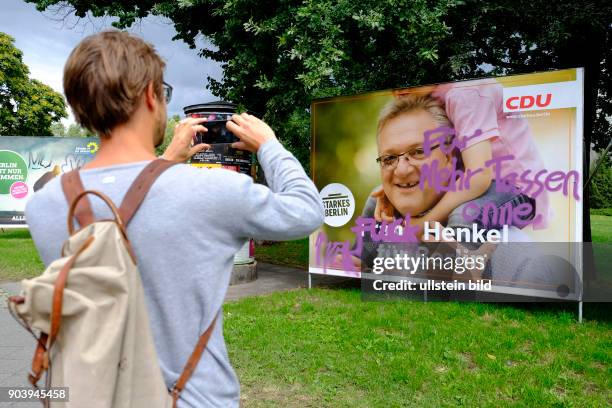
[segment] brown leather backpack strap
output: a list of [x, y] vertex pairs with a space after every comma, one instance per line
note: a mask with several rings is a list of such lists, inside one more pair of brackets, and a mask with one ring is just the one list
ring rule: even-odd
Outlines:
[[[61, 181], [62, 186], [69, 208], [74, 200], [84, 189], [78, 170], [78, 169], [62, 174]], [[94, 222], [94, 217], [89, 199], [85, 196], [77, 205], [74, 215], [80, 226], [82, 228]]]
[[218, 315], [217, 314], [206, 331], [201, 335], [179, 378], [171, 391], [171, 393], [173, 400], [173, 406], [175, 406], [180, 394], [197, 366], [204, 350], [205, 350], [215, 325]]
[[36, 388], [38, 382], [42, 376], [44, 371], [48, 370], [48, 364], [47, 343], [48, 335], [45, 333], [41, 333], [41, 334], [37, 341], [37, 345], [35, 351], [32, 362], [31, 373], [28, 374], [28, 379], [31, 384]]
[[177, 163], [163, 159], [156, 159], [147, 165], [136, 178], [128, 190], [119, 209], [119, 213], [126, 227], [138, 209], [143, 201], [150, 188], [159, 176], [166, 170]]

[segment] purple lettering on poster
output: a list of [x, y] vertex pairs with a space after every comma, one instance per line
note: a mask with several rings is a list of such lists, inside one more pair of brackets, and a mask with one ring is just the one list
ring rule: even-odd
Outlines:
[[344, 270], [349, 271], [354, 271], [358, 269], [353, 262], [353, 257], [360, 258], [363, 248], [363, 240], [366, 233], [369, 234], [373, 242], [418, 242], [418, 227], [414, 226], [410, 224], [410, 214], [403, 219], [397, 219], [392, 222], [384, 221], [378, 224], [375, 219], [370, 217], [358, 217], [355, 221], [355, 225], [350, 229], [355, 235], [355, 245], [351, 246], [350, 241], [329, 241], [325, 233], [321, 232], [318, 233], [315, 241], [315, 258], [316, 266], [322, 266], [324, 270], [330, 267], [340, 267]]

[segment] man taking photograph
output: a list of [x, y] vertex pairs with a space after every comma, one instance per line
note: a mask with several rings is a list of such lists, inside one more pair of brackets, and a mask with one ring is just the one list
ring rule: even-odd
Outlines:
[[[145, 293], [153, 337], [164, 379], [169, 390], [176, 382], [200, 335], [218, 318], [206, 349], [180, 397], [178, 407], [218, 407], [239, 406], [239, 382], [229, 361], [223, 335], [222, 306], [230, 280], [234, 255], [248, 238], [272, 240], [288, 240], [308, 235], [323, 223], [323, 208], [317, 190], [297, 160], [278, 142], [272, 129], [261, 120], [245, 113], [233, 116], [226, 127], [240, 139], [233, 147], [255, 152], [264, 171], [269, 187], [256, 184], [246, 175], [221, 169], [201, 170], [182, 163], [172, 166], [157, 179], [130, 223], [127, 232], [136, 257]], [[102, 191], [116, 204], [121, 203], [129, 187], [141, 170], [155, 158], [154, 148], [162, 143], [166, 126], [166, 105], [168, 96], [163, 79], [164, 63], [151, 46], [135, 36], [120, 31], [107, 31], [85, 38], [71, 53], [64, 70], [64, 91], [78, 123], [100, 136], [100, 149], [94, 159], [79, 171], [85, 189]], [[60, 257], [62, 243], [68, 236], [66, 219], [69, 207], [58, 176], [35, 194], [26, 207], [26, 216], [32, 237], [45, 265]], [[208, 145], [192, 146], [195, 133], [206, 131], [202, 119], [185, 119], [177, 126], [172, 143], [164, 154], [164, 159], [183, 162]], [[113, 218], [102, 201], [92, 196], [91, 205], [95, 219]]]

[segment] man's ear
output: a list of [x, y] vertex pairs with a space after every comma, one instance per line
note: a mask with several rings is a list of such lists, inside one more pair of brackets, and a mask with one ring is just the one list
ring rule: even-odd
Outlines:
[[154, 89], [154, 87], [153, 82], [149, 82], [146, 88], [145, 89], [145, 95], [144, 95], [147, 108], [153, 111], [159, 103], [159, 99]]

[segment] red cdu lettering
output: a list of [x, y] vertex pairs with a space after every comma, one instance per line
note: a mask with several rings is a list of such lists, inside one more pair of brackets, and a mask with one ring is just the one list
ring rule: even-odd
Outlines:
[[523, 109], [529, 108], [533, 106], [535, 102], [535, 98], [532, 96], [527, 96], [529, 95], [525, 96], [522, 96], [520, 99], [520, 108]]
[[506, 100], [506, 108], [509, 110], [514, 110], [519, 108], [519, 106], [515, 104], [514, 103], [514, 102], [519, 100], [519, 97], [511, 97]]
[[545, 107], [549, 105], [551, 103], [552, 95], [553, 94], [549, 93], [544, 96], [546, 97], [545, 101], [542, 101], [543, 95], [537, 95], [536, 101], [536, 105], [539, 107]]
[[552, 100], [552, 96], [551, 92], [546, 94], [538, 94], [534, 96], [530, 95], [518, 96], [511, 97], [506, 100], [505, 105], [508, 110], [528, 109], [536, 106], [540, 108], [543, 108], [550, 105]]

